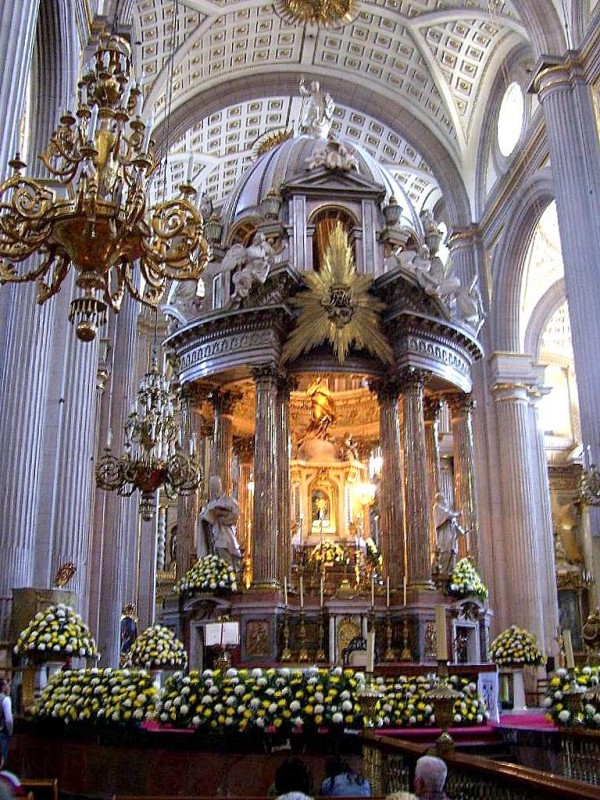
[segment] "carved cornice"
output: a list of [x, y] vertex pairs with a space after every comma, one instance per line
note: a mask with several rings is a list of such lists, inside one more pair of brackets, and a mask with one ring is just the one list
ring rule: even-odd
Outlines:
[[277, 388], [278, 381], [281, 377], [281, 370], [274, 364], [266, 364], [252, 368], [252, 375], [257, 385], [266, 388]]

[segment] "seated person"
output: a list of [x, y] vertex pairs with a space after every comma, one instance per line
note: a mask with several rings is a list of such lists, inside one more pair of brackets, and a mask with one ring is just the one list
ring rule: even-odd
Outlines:
[[6, 800], [6, 797], [10, 798], [21, 797], [26, 797], [27, 795], [18, 777], [12, 772], [5, 769], [3, 761], [0, 761], [0, 800]]
[[277, 795], [277, 800], [310, 800], [312, 793], [312, 777], [307, 767], [304, 762], [297, 758], [291, 758], [282, 762], [277, 769], [275, 777], [275, 788]]
[[423, 756], [417, 760], [416, 765], [414, 779], [414, 788], [416, 796], [424, 800], [448, 800], [444, 790], [447, 774], [447, 766], [443, 760], [434, 756]]
[[321, 785], [320, 793], [322, 796], [335, 797], [371, 797], [371, 787], [369, 781], [361, 775], [355, 772], [351, 768], [346, 762], [336, 758], [330, 758], [325, 763], [326, 776]]

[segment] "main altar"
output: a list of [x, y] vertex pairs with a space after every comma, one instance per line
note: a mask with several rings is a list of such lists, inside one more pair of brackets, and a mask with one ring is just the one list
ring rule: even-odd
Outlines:
[[[224, 208], [205, 221], [214, 256], [205, 273], [202, 300], [174, 287], [165, 310], [172, 323], [166, 345], [172, 353], [185, 404], [184, 435], [196, 440], [206, 476], [219, 477], [224, 496], [234, 499], [239, 511], [236, 528], [241, 554], [235, 592], [183, 591], [165, 598], [161, 618], [185, 641], [193, 668], [207, 664], [206, 625], [223, 619], [238, 622], [240, 637], [231, 657], [241, 665], [301, 663], [433, 664], [439, 656], [441, 638], [449, 659], [458, 663], [486, 662], [490, 612], [481, 598], [448, 593], [453, 569], [459, 557], [478, 561], [478, 527], [473, 454], [471, 368], [483, 356], [478, 336], [484, 315], [477, 285], [461, 283], [460, 257], [451, 265], [442, 260], [440, 227], [429, 210], [420, 215], [399, 183], [362, 148], [327, 136], [322, 126], [266, 147], [240, 180]], [[197, 519], [208, 500], [205, 490], [178, 501], [176, 567], [179, 578], [212, 549]], [[440, 420], [450, 434], [441, 442]]]

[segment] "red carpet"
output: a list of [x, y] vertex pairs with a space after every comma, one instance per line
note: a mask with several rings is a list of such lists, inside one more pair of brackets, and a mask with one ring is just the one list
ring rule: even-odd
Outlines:
[[546, 729], [556, 729], [555, 722], [546, 720], [544, 712], [534, 712], [532, 713], [525, 713], [505, 714], [501, 715], [499, 723], [490, 723], [494, 727], [528, 729], [535, 730]]

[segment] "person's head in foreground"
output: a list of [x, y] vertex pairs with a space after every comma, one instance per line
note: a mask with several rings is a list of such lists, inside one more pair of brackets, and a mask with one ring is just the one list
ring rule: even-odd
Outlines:
[[447, 766], [443, 760], [434, 756], [423, 756], [417, 759], [414, 778], [414, 786], [415, 794], [419, 797], [429, 798], [444, 797], [444, 787], [447, 775]]
[[275, 788], [278, 795], [298, 794], [305, 795], [310, 795], [312, 791], [312, 779], [309, 771], [304, 762], [297, 758], [291, 758], [281, 763], [276, 772], [275, 779]]

